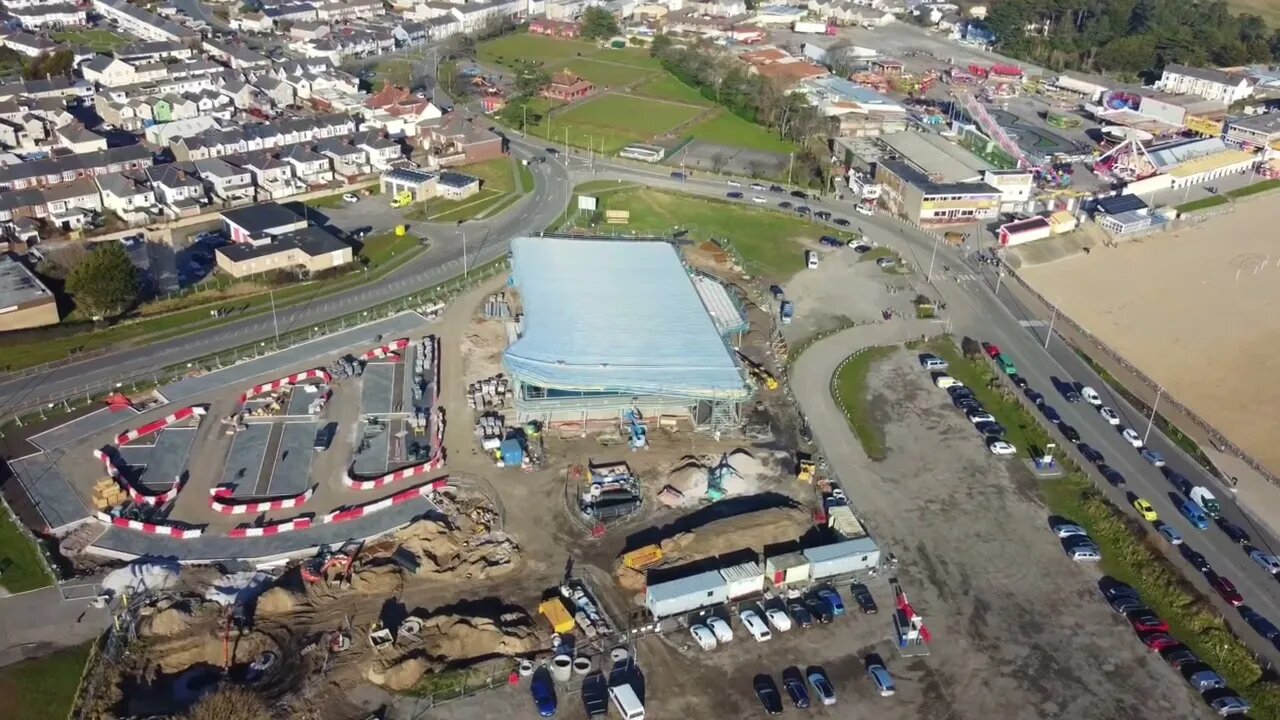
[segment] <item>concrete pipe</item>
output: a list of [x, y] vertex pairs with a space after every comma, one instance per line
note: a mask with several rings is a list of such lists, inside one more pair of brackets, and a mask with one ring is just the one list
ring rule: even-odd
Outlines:
[[568, 655], [561, 654], [554, 657], [551, 662], [550, 667], [550, 672], [554, 680], [558, 682], [567, 682], [570, 680], [572, 671], [572, 658]]
[[535, 667], [534, 662], [527, 660], [522, 660], [518, 666], [518, 674], [522, 677], [528, 677], [533, 674]]
[[626, 648], [620, 647], [615, 647], [610, 653], [610, 659], [615, 664], [627, 661], [630, 656], [629, 652]]
[[593, 664], [590, 658], [586, 657], [577, 657], [572, 664], [572, 671], [576, 674], [582, 676], [587, 675], [593, 668]]

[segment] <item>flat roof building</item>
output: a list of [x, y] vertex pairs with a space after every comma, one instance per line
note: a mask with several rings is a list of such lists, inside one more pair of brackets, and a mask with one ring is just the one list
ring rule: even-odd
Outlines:
[[309, 274], [342, 266], [353, 261], [353, 252], [351, 246], [319, 227], [307, 226], [302, 229], [271, 236], [264, 241], [236, 243], [220, 247], [216, 250], [216, 263], [219, 268], [233, 277], [239, 278], [276, 270], [305, 269]]
[[975, 182], [981, 179], [984, 171], [992, 169], [992, 165], [939, 135], [930, 132], [906, 131], [883, 136], [879, 139], [896, 153], [907, 160], [936, 182], [947, 183]]
[[54, 295], [22, 262], [7, 254], [0, 257], [0, 332], [58, 324], [60, 319]]
[[1226, 140], [1246, 146], [1257, 148], [1269, 147], [1280, 139], [1280, 113], [1266, 113], [1254, 116], [1230, 120], [1227, 125], [1225, 136]]
[[890, 212], [910, 222], [929, 224], [962, 223], [994, 218], [999, 212], [1002, 199], [1001, 191], [983, 182], [937, 182], [917, 168], [899, 160], [883, 160], [876, 163], [875, 180], [882, 188], [880, 201]]

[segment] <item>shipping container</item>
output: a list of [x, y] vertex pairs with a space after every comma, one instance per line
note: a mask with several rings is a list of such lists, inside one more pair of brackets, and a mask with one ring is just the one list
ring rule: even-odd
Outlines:
[[797, 33], [814, 34], [823, 34], [827, 33], [828, 26], [825, 22], [802, 21], [796, 21], [793, 26], [793, 31]]
[[728, 599], [734, 599], [761, 594], [764, 589], [765, 574], [759, 563], [753, 561], [724, 568], [720, 572], [728, 587]]
[[683, 578], [649, 586], [646, 591], [645, 605], [655, 619], [665, 618], [724, 603], [728, 600], [728, 585], [718, 570], [712, 570]]
[[765, 572], [773, 586], [780, 587], [806, 582], [810, 577], [810, 562], [805, 556], [796, 552], [765, 558]]
[[864, 537], [804, 550], [802, 554], [811, 564], [810, 576], [814, 579], [821, 579], [871, 569], [878, 565], [880, 557], [879, 548], [870, 537]]
[[999, 227], [998, 232], [999, 243], [1003, 247], [1009, 247], [1050, 237], [1053, 228], [1047, 218], [1037, 216], [1007, 223]]
[[831, 507], [828, 512], [828, 527], [845, 539], [849, 540], [867, 536], [865, 529], [854, 515], [852, 509], [846, 505], [837, 505]]

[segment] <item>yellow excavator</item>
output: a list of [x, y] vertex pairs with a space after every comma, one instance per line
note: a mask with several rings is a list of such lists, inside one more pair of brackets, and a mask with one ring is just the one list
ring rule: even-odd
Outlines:
[[779, 385], [777, 380], [774, 375], [767, 370], [764, 366], [748, 357], [739, 350], [738, 355], [741, 360], [748, 371], [754, 379], [769, 390], [776, 390]]

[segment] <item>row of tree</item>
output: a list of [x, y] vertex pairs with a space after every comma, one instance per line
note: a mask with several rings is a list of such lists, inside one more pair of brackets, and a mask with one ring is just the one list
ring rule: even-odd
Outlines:
[[996, 0], [990, 8], [986, 23], [996, 35], [999, 51], [1055, 69], [1072, 69], [1110, 73], [1134, 79], [1157, 71], [1166, 64], [1179, 63], [1194, 66], [1231, 66], [1280, 60], [1280, 30], [1272, 31], [1260, 17], [1250, 14], [1233, 15], [1223, 1], [1200, 2], [1184, 0]]

